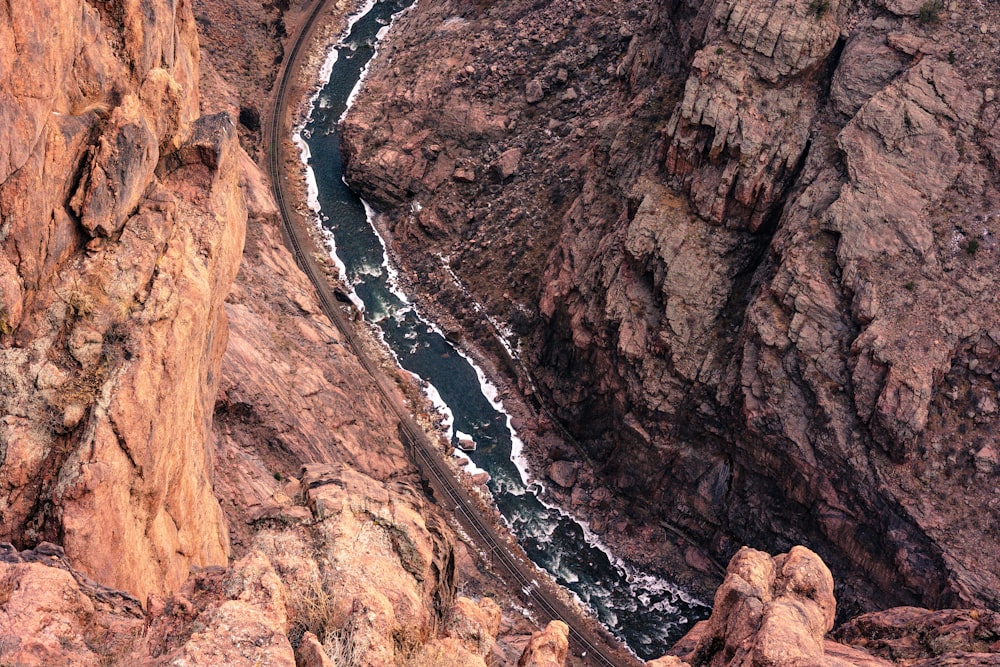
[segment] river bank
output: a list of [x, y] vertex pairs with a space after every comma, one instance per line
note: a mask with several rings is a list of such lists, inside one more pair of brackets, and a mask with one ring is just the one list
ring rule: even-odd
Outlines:
[[500, 510], [532, 559], [553, 573], [559, 582], [574, 590], [619, 637], [627, 636], [634, 649], [645, 657], [657, 657], [690, 625], [693, 608], [705, 609], [668, 581], [630, 569], [602, 543], [587, 526], [576, 521], [569, 512], [535, 496], [542, 485], [512, 464], [524, 465], [521, 442], [483, 372], [445, 340], [440, 329], [423, 321], [406, 296], [400, 295], [395, 274], [386, 261], [386, 243], [376, 235], [370, 209], [348, 189], [342, 179], [339, 135], [334, 131], [358, 89], [357, 79], [366, 72], [376, 39], [386, 31], [392, 3], [379, 3], [352, 31], [326, 63], [335, 62], [328, 84], [315, 100], [313, 116], [299, 131], [300, 155], [307, 157], [312, 173], [307, 179], [312, 200], [325, 229], [336, 237], [337, 264], [347, 269], [347, 290], [353, 302], [359, 300], [402, 366], [433, 386], [428, 395], [447, 404], [448, 426], [454, 418], [454, 430], [472, 434], [479, 445], [469, 456], [490, 474], [487, 484]]

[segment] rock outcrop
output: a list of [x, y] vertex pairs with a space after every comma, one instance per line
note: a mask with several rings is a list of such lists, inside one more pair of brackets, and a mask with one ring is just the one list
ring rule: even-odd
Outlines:
[[1000, 665], [1000, 615], [993, 611], [981, 609], [951, 610], [931, 610], [919, 608], [904, 607], [862, 615], [851, 620], [837, 629], [834, 636], [839, 642], [860, 648], [889, 661], [926, 667], [950, 665]]
[[836, 630], [832, 639], [827, 636], [834, 624], [834, 584], [829, 570], [816, 554], [798, 545], [785, 554], [774, 557], [743, 547], [729, 563], [726, 578], [717, 591], [711, 617], [695, 626], [666, 656], [646, 663], [648, 667], [768, 666], [885, 667], [892, 665], [920, 665], [924, 667], [951, 665], [1000, 665], [1000, 646], [996, 613], [984, 610], [940, 611], [903, 607], [856, 617]]
[[567, 625], [561, 621], [551, 621], [545, 629], [533, 634], [518, 663], [518, 667], [564, 667], [568, 649], [568, 637], [569, 629]]
[[[428, 308], [458, 313], [443, 326], [495, 355], [528, 397], [524, 430], [540, 480], [556, 459], [583, 463], [572, 489], [552, 485], [623, 551], [636, 534], [656, 562], [708, 586], [708, 558], [690, 552], [692, 542], [723, 561], [741, 545], [813, 544], [843, 583], [842, 607], [854, 610], [897, 604], [997, 604], [997, 503], [994, 483], [998, 363], [995, 244], [1000, 105], [986, 66], [997, 47], [998, 23], [986, 7], [887, 2], [875, 8], [837, 1], [761, 2], [750, 0], [603, 2], [473, 4], [434, 0], [421, 3], [402, 20], [342, 129], [350, 182], [382, 208], [411, 281], [426, 288]], [[479, 306], [510, 331], [522, 365], [508, 364]]]
[[802, 547], [795, 547], [789, 552], [773, 559], [764, 553], [744, 548], [730, 561], [726, 578], [716, 594], [712, 615], [702, 632], [690, 662], [699, 665], [766, 665], [819, 664], [824, 661], [823, 637], [833, 628], [836, 605], [833, 592], [833, 577], [817, 555]]
[[226, 527], [211, 485], [210, 424], [227, 330], [223, 302], [241, 259], [246, 213], [239, 189], [240, 149], [229, 117], [200, 116], [198, 86], [199, 47], [190, 4], [161, 1], [89, 3], [64, 0], [47, 0], [0, 12], [0, 117], [0, 207], [4, 244], [0, 259], [2, 421], [0, 428], [0, 536], [24, 548], [46, 540], [61, 542], [74, 565], [102, 583], [127, 590], [143, 601], [148, 593], [167, 593], [186, 579], [191, 566], [225, 565], [229, 548]]
[[[21, 665], [183, 665], [199, 666], [306, 665], [322, 667], [325, 660], [333, 664], [437, 666], [482, 664], [494, 652], [502, 614], [493, 600], [454, 599], [454, 553], [449, 530], [425, 506], [426, 501], [403, 484], [390, 488], [371, 478], [343, 466], [316, 465], [302, 471], [301, 490], [290, 503], [306, 511], [311, 521], [285, 520], [260, 523], [242, 557], [226, 568], [213, 566], [196, 571], [166, 599], [151, 594], [145, 609], [132, 595], [97, 584], [73, 567], [61, 547], [48, 543], [20, 553], [8, 545], [0, 545], [0, 662]], [[446, 631], [438, 638], [435, 629], [444, 626]]]

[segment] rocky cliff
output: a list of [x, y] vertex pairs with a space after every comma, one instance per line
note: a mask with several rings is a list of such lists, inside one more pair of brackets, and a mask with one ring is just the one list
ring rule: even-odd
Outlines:
[[725, 580], [717, 591], [711, 618], [697, 625], [671, 649], [671, 654], [647, 663], [647, 667], [727, 667], [767, 665], [774, 667], [810, 665], [829, 667], [887, 667], [894, 665], [941, 667], [952, 665], [1000, 665], [998, 614], [982, 609], [940, 612], [911, 607], [897, 608], [858, 617], [833, 632], [836, 604], [833, 578], [823, 561], [810, 550], [798, 545], [785, 554], [774, 556], [743, 547], [729, 563]]
[[[260, 120], [292, 27], [312, 4], [220, 0], [46, 1], [24, 8], [0, 7], [0, 420], [0, 663], [16, 665], [373, 665], [512, 664], [535, 629], [427, 499], [372, 380], [322, 313], [312, 287], [282, 243], [280, 220], [266, 177], [248, 154], [260, 151]], [[358, 3], [330, 2], [316, 48], [338, 32]], [[314, 83], [316, 58], [311, 58], [296, 85], [299, 92]], [[419, 391], [398, 378], [401, 397], [420, 409]]]
[[[427, 0], [405, 17], [347, 121], [344, 136], [351, 183], [384, 209], [396, 252], [441, 309], [461, 313], [451, 328], [496, 351], [473, 300], [508, 328], [525, 368], [516, 381], [541, 405], [540, 419], [525, 420], [540, 457], [590, 462], [594, 476], [580, 475], [571, 499], [617, 542], [637, 533], [681, 568], [711, 570], [705, 557], [666, 545], [677, 535], [723, 559], [746, 543], [776, 550], [805, 542], [821, 553], [841, 581], [843, 609], [892, 604], [997, 604], [998, 503], [995, 485], [998, 336], [996, 305], [998, 103], [991, 69], [998, 38], [996, 15], [983, 5], [965, 2], [691, 0], [687, 1], [466, 3]], [[627, 513], [633, 523], [606, 520], [609, 511]]]
[[0, 210], [3, 244], [0, 254], [0, 380], [3, 384], [0, 439], [0, 538], [26, 549], [42, 541], [59, 542], [76, 565], [100, 582], [140, 596], [172, 590], [188, 576], [189, 567], [226, 564], [229, 547], [226, 526], [211, 486], [210, 425], [227, 331], [223, 302], [239, 265], [247, 214], [239, 190], [240, 150], [230, 118], [200, 114], [198, 87], [199, 46], [190, 4], [151, 0], [125, 3], [46, 0], [0, 11], [0, 115]]

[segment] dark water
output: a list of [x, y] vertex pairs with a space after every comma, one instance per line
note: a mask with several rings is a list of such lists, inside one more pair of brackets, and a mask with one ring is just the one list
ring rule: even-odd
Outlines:
[[626, 568], [612, 560], [580, 524], [557, 509], [544, 506], [511, 458], [521, 447], [501, 406], [493, 399], [495, 393], [472, 364], [423, 319], [393, 285], [393, 274], [387, 263], [383, 245], [369, 221], [364, 204], [344, 185], [337, 125], [373, 52], [379, 34], [410, 1], [386, 0], [378, 3], [355, 23], [340, 45], [328, 83], [318, 95], [309, 121], [302, 133], [308, 145], [309, 163], [315, 175], [322, 221], [335, 240], [336, 253], [369, 321], [375, 322], [401, 365], [428, 383], [428, 394], [448, 406], [442, 410], [453, 417], [453, 443], [459, 432], [472, 436], [478, 447], [469, 454], [474, 464], [490, 473], [489, 485], [499, 509], [532, 560], [546, 570], [584, 601], [604, 624], [644, 660], [659, 657], [696, 620], [705, 616], [707, 609], [667, 581]]

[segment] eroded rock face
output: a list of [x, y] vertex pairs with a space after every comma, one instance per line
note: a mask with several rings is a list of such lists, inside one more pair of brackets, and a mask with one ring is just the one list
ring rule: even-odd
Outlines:
[[833, 593], [833, 577], [816, 554], [802, 547], [795, 547], [789, 552], [773, 559], [765, 553], [744, 548], [730, 561], [726, 578], [716, 594], [713, 612], [690, 660], [695, 665], [774, 665], [821, 664], [824, 656], [823, 638], [834, 624], [836, 604]]
[[834, 635], [839, 642], [861, 648], [885, 659], [930, 667], [934, 665], [987, 665], [1000, 663], [1000, 615], [993, 611], [981, 609], [955, 610], [931, 610], [908, 607], [902, 607], [863, 615], [851, 620], [837, 629]]
[[907, 606], [859, 616], [836, 629], [831, 638], [825, 638], [833, 625], [835, 603], [831, 573], [816, 554], [799, 545], [788, 552], [775, 557], [745, 547], [730, 561], [726, 578], [717, 591], [711, 618], [697, 625], [671, 650], [672, 654], [647, 663], [648, 667], [760, 666], [888, 667], [892, 665], [995, 665], [1000, 661], [996, 613], [984, 610], [927, 610]]
[[[497, 347], [469, 300], [469, 294], [516, 334], [531, 380], [519, 377], [520, 387], [550, 409], [601, 473], [581, 471], [573, 492], [583, 510], [607, 514], [591, 524], [617, 533], [614, 500], [595, 501], [601, 486], [624, 498], [637, 525], [676, 527], [724, 560], [741, 544], [810, 543], [840, 575], [848, 608], [903, 604], [996, 603], [998, 502], [992, 480], [998, 367], [995, 248], [999, 111], [994, 85], [982, 68], [998, 45], [993, 17], [981, 7], [917, 21], [913, 3], [885, 3], [890, 13], [876, 17], [842, 2], [637, 2], [624, 11], [616, 3], [518, 2], [479, 7], [440, 0], [421, 4], [405, 18], [370, 79], [343, 128], [349, 176], [360, 191], [385, 208], [397, 249], [441, 309], [460, 313], [445, 328], [464, 331], [489, 350]], [[543, 417], [532, 421], [539, 479], [570, 450]], [[443, 279], [442, 256], [462, 285]], [[974, 46], [960, 36], [983, 35]]]
[[150, 593], [167, 593], [186, 579], [191, 567], [226, 563], [229, 547], [226, 527], [211, 485], [210, 423], [227, 331], [222, 302], [236, 273], [244, 238], [246, 212], [239, 186], [241, 153], [231, 120], [222, 116], [199, 118], [198, 43], [189, 3], [158, 0], [98, 3], [45, 1], [0, 13], [0, 117], [0, 209], [4, 243], [0, 258], [0, 378], [4, 418], [0, 427], [0, 535], [24, 548], [45, 539], [61, 542], [74, 565], [102, 583], [127, 590], [143, 600]]
[[551, 621], [544, 630], [533, 634], [518, 663], [518, 667], [564, 667], [568, 649], [568, 626], [560, 621]]
[[95, 583], [73, 567], [62, 548], [47, 542], [33, 550], [19, 552], [7, 543], [0, 546], [0, 662], [21, 665], [138, 665], [245, 666], [261, 665], [322, 667], [332, 664], [439, 666], [486, 664], [483, 657], [493, 655], [501, 622], [501, 610], [491, 599], [454, 598], [453, 542], [446, 527], [405, 482], [389, 488], [376, 480], [341, 466], [316, 466], [305, 472], [291, 505], [306, 510], [312, 523], [288, 520], [258, 523], [244, 554], [227, 568], [212, 566], [193, 573], [166, 599], [151, 594], [145, 608], [133, 596]]

